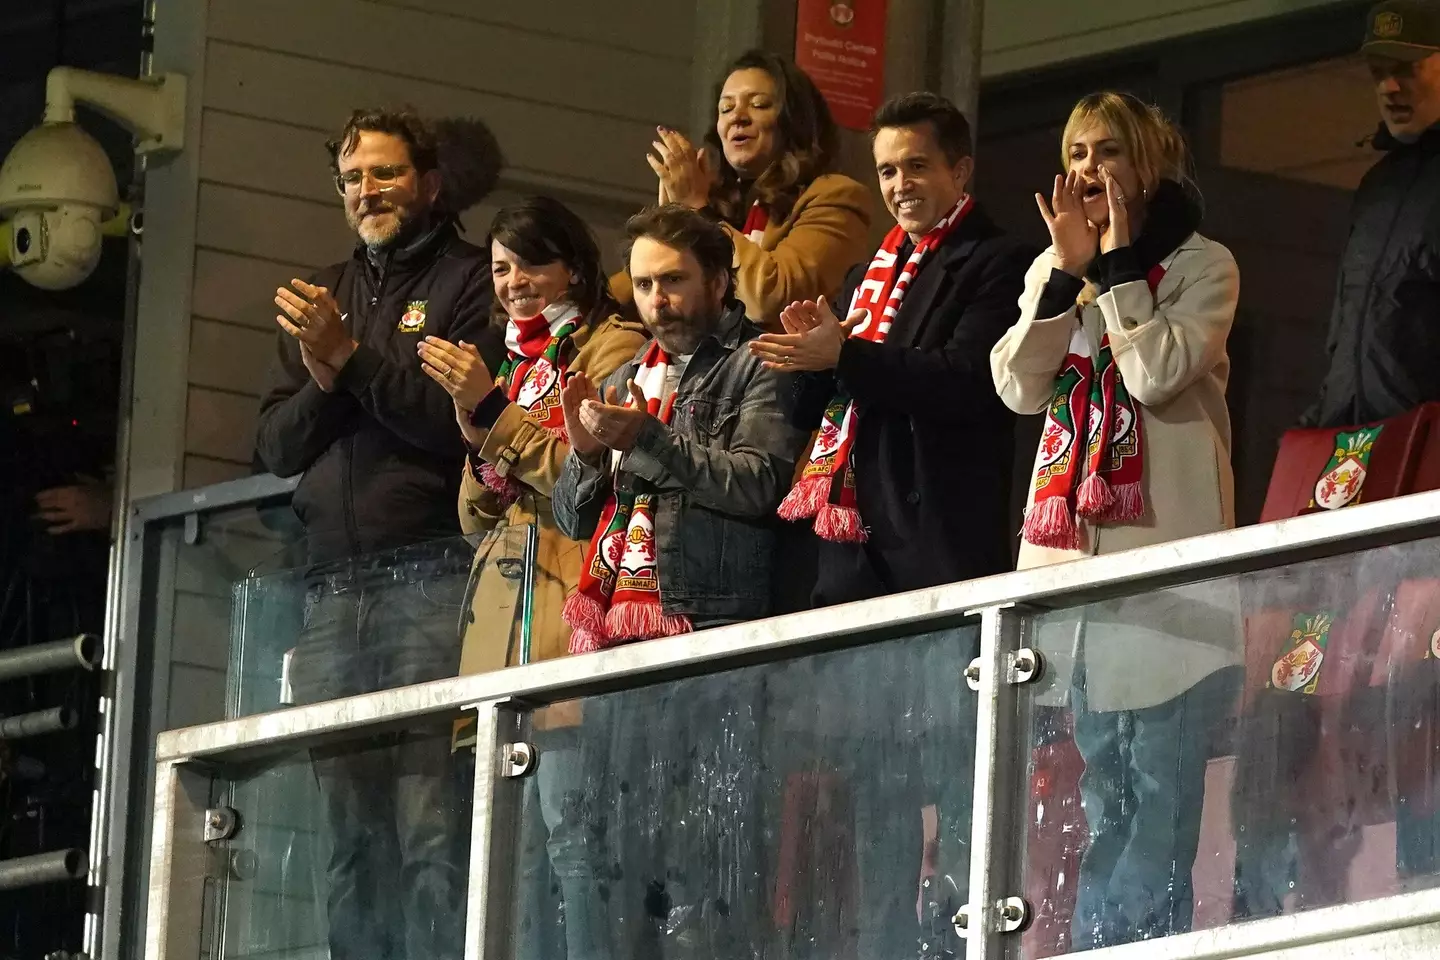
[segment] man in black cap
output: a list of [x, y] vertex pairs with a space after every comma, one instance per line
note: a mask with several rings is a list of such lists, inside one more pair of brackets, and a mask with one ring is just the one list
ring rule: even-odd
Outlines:
[[[1317, 402], [1302, 416], [1301, 425], [1341, 429], [1390, 418], [1440, 397], [1440, 251], [1440, 0], [1386, 0], [1368, 11], [1362, 51], [1370, 70], [1382, 122], [1372, 142], [1384, 154], [1364, 177], [1353, 199], [1350, 233], [1341, 262], [1328, 337], [1329, 365]], [[1362, 823], [1353, 815], [1344, 822], [1323, 821], [1319, 836], [1298, 828], [1290, 817], [1267, 822], [1268, 812], [1240, 815], [1245, 837], [1237, 852], [1235, 916], [1249, 918], [1282, 914], [1291, 892], [1299, 892], [1306, 906], [1324, 906], [1344, 901], [1349, 867], [1360, 847]], [[1384, 716], [1390, 754], [1415, 752], [1410, 745], [1431, 735], [1430, 711], [1436, 692], [1433, 671], [1411, 669], [1393, 675], [1385, 685], [1357, 694], [1348, 708], [1350, 717]], [[1402, 785], [1396, 805], [1396, 872], [1401, 884], [1428, 883], [1440, 867], [1440, 820], [1424, 795], [1434, 790], [1428, 769], [1416, 777], [1427, 784], [1416, 797]], [[1305, 763], [1300, 746], [1253, 743], [1273, 763]], [[1353, 776], [1339, 787], [1349, 805], [1368, 788]], [[1313, 811], [1324, 799], [1297, 796], [1292, 801]], [[1280, 809], [1274, 798], [1265, 799], [1268, 810]], [[1415, 575], [1432, 576], [1428, 564]]]
[[1302, 418], [1303, 425], [1335, 427], [1365, 423], [1398, 415], [1426, 401], [1440, 400], [1440, 258], [1430, 252], [1440, 248], [1440, 97], [1440, 3], [1435, 0], [1386, 0], [1369, 11], [1362, 53], [1369, 64], [1382, 121], [1373, 145], [1386, 153], [1365, 176], [1353, 201], [1351, 230], [1341, 265], [1328, 339], [1330, 362], [1319, 399]]

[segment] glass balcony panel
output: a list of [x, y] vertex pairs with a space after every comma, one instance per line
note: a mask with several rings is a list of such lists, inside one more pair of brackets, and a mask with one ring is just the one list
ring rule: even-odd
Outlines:
[[753, 667], [546, 707], [531, 717], [539, 767], [524, 785], [513, 901], [514, 958], [783, 957], [791, 958], [882, 957], [946, 956], [961, 949], [949, 923], [968, 886], [976, 696], [967, 688], [962, 673], [978, 651], [978, 626], [966, 625], [778, 664]]
[[[298, 704], [312, 703], [455, 676], [460, 670], [462, 645], [492, 630], [508, 634], [518, 662], [526, 636], [525, 607], [534, 583], [527, 552], [532, 527], [503, 525], [478, 542], [456, 536], [341, 561], [306, 565], [303, 543], [292, 544], [234, 584], [230, 636], [229, 717], [241, 717]], [[490, 566], [499, 570], [502, 590], [487, 590], [482, 609], [470, 609], [477, 571]], [[482, 566], [471, 568], [478, 550]]]
[[240, 814], [240, 831], [220, 849], [219, 940], [211, 955], [226, 960], [324, 960], [327, 956], [391, 960], [418, 957], [459, 958], [463, 945], [475, 763], [473, 750], [454, 747], [454, 717], [440, 717], [401, 730], [288, 754], [248, 768], [227, 767], [217, 783], [217, 797]]
[[1047, 957], [1397, 894], [1435, 885], [1440, 877], [1440, 783], [1437, 773], [1440, 720], [1440, 543], [1431, 539], [1024, 617], [1024, 642], [1044, 654], [1043, 678], [1021, 694], [1029, 769], [1021, 840], [1024, 892], [1037, 918], [1022, 938], [1027, 958]]

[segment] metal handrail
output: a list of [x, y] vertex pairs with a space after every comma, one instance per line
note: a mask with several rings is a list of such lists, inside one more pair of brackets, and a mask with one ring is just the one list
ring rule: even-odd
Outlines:
[[156, 758], [173, 762], [206, 757], [237, 760], [359, 731], [398, 725], [486, 701], [513, 699], [535, 706], [907, 635], [922, 623], [928, 631], [985, 608], [1015, 605], [1053, 609], [1440, 535], [1440, 490], [1340, 510], [1243, 528], [1119, 553], [707, 631], [477, 675], [459, 677], [159, 734]]

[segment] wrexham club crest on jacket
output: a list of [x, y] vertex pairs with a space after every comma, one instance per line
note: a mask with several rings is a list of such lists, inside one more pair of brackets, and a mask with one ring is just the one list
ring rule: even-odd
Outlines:
[[1320, 670], [1324, 659], [1330, 630], [1335, 618], [1331, 612], [1297, 613], [1293, 622], [1293, 628], [1286, 645], [1286, 652], [1276, 660], [1271, 671], [1270, 684], [1274, 689], [1314, 694], [1318, 686]]
[[427, 300], [415, 300], [407, 302], [407, 307], [398, 324], [398, 330], [405, 333], [417, 333], [423, 329], [426, 317]]
[[1358, 501], [1368, 472], [1368, 465], [1374, 445], [1383, 430], [1383, 424], [1336, 435], [1335, 448], [1316, 485], [1310, 507], [1336, 510]]

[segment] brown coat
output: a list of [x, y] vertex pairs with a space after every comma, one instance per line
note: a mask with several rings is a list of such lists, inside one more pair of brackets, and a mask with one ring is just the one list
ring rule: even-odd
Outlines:
[[[480, 457], [523, 484], [527, 491], [505, 511], [496, 495], [466, 468], [459, 499], [460, 522], [465, 534], [493, 533], [477, 553], [472, 579], [476, 580], [470, 622], [463, 640], [460, 673], [465, 674], [491, 671], [520, 663], [519, 581], [507, 578], [504, 561], [522, 559], [527, 526], [538, 524], [538, 551], [534, 582], [531, 661], [538, 661], [566, 655], [571, 631], [560, 615], [564, 602], [577, 585], [586, 545], [569, 539], [556, 528], [549, 497], [570, 448], [527, 416], [518, 405], [512, 403], [487, 433], [480, 448]], [[596, 384], [631, 359], [649, 337], [641, 324], [610, 316], [592, 329], [579, 329], [570, 341], [576, 352], [567, 369], [587, 375]]]
[[[768, 330], [780, 330], [779, 312], [794, 301], [836, 295], [849, 269], [871, 254], [869, 231], [871, 215], [870, 193], [861, 183], [839, 173], [818, 176], [800, 196], [785, 221], [770, 223], [758, 245], [728, 223], [724, 228], [734, 242], [737, 296], [746, 306], [748, 317]], [[612, 293], [623, 302], [631, 302], [632, 291], [627, 272], [622, 271], [611, 278]]]
[[[1078, 319], [1096, 354], [1102, 334], [1109, 334], [1115, 362], [1139, 410], [1143, 423], [1145, 516], [1132, 523], [1097, 526], [1080, 521], [1084, 545], [1080, 550], [1051, 549], [1022, 542], [1018, 566], [1023, 569], [1221, 531], [1234, 526], [1230, 423], [1225, 397], [1229, 368], [1226, 345], [1238, 299], [1240, 274], [1227, 248], [1195, 233], [1164, 261], [1166, 272], [1153, 296], [1144, 281], [1121, 284], [1088, 304], [1052, 318], [1035, 316], [1043, 288], [1057, 262], [1051, 249], [1041, 254], [1027, 275], [1018, 322], [998, 341], [991, 354], [992, 373], [999, 396], [1016, 414], [1044, 413], [1053, 395], [1054, 382]], [[1239, 637], [1232, 583], [1168, 590], [1090, 606], [1085, 613], [1091, 622], [1105, 620], [1103, 641], [1097, 636], [1086, 645], [1087, 687], [1093, 709], [1133, 709], [1164, 702], [1220, 668], [1239, 662]]]

